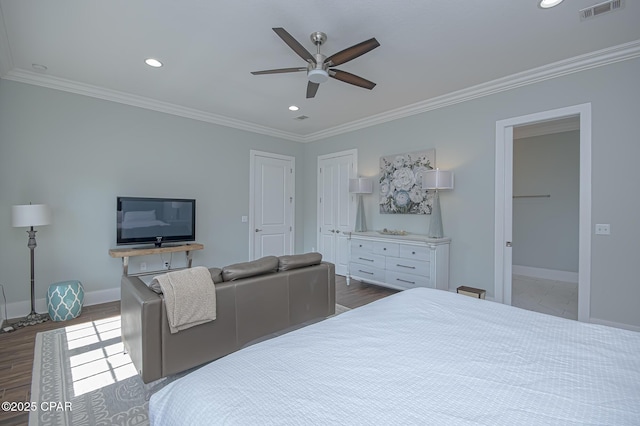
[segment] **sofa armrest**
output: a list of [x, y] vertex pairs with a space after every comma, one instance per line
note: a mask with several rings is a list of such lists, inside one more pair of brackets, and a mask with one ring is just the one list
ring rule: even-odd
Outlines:
[[335, 280], [336, 276], [335, 271], [335, 264], [328, 262], [321, 262], [327, 265], [328, 283], [328, 287], [329, 297], [327, 309], [327, 316], [331, 316], [335, 314], [336, 296], [336, 284]]
[[123, 344], [140, 376], [145, 383], [158, 379], [162, 377], [161, 363], [161, 320], [162, 298], [150, 289], [146, 285], [140, 278], [123, 276], [121, 280], [121, 330]]

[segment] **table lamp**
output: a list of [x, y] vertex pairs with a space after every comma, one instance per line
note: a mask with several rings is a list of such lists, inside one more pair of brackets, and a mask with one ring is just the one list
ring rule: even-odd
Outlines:
[[453, 189], [454, 185], [454, 181], [453, 172], [438, 169], [426, 171], [423, 175], [422, 188], [435, 191], [429, 228], [428, 237], [433, 238], [441, 238], [444, 236], [443, 231], [441, 211], [439, 197], [439, 190], [446, 189]]
[[356, 219], [354, 231], [357, 232], [366, 232], [366, 224], [363, 203], [362, 194], [371, 194], [373, 191], [373, 181], [369, 178], [356, 178], [349, 180], [349, 192], [358, 195], [358, 203], [356, 215]]

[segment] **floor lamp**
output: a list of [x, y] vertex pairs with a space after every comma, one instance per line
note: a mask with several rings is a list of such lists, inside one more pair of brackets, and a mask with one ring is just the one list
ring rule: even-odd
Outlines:
[[50, 224], [52, 217], [50, 208], [46, 205], [42, 204], [19, 205], [12, 206], [12, 227], [30, 227], [27, 231], [29, 237], [27, 246], [30, 250], [31, 313], [23, 320], [14, 325], [18, 327], [33, 325], [44, 322], [48, 320], [48, 314], [37, 314], [35, 310], [34, 250], [37, 245], [36, 243], [34, 226], [41, 226]]
[[437, 169], [426, 171], [423, 175], [423, 180], [422, 185], [423, 189], [435, 190], [431, 215], [428, 237], [433, 238], [440, 238], [444, 237], [440, 204], [439, 195], [439, 190], [446, 189], [453, 189], [454, 183], [453, 173], [450, 171], [445, 171]]
[[358, 232], [366, 232], [366, 225], [362, 195], [363, 194], [371, 194], [373, 191], [373, 181], [368, 178], [357, 178], [349, 180], [349, 192], [358, 195], [358, 201], [355, 226], [353, 231]]

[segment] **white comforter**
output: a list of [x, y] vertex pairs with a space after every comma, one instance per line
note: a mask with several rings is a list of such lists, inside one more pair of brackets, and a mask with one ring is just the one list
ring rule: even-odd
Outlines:
[[150, 399], [151, 425], [425, 425], [640, 425], [640, 333], [567, 320], [442, 291], [421, 288], [402, 292], [369, 305], [228, 355], [167, 386]]

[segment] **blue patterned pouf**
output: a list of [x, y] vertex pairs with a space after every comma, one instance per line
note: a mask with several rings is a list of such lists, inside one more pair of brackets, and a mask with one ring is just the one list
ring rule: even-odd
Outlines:
[[81, 313], [84, 300], [84, 290], [82, 285], [79, 281], [74, 280], [55, 283], [50, 285], [47, 294], [46, 299], [49, 315], [53, 321], [63, 321], [72, 319], [78, 317]]

